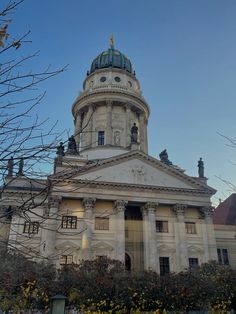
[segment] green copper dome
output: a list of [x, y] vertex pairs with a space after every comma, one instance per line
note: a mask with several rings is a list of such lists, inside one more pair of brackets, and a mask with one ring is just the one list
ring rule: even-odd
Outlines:
[[108, 50], [104, 51], [95, 58], [92, 63], [91, 66], [89, 74], [90, 74], [99, 69], [108, 68], [112, 67], [113, 68], [118, 68], [126, 71], [132, 74], [134, 74], [134, 73], [131, 62], [124, 54], [117, 50], [112, 46]]

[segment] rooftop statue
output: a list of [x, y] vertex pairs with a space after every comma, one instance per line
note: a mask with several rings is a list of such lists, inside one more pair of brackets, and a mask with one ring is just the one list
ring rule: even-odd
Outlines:
[[68, 139], [68, 145], [67, 154], [76, 155], [77, 153], [77, 147], [76, 142], [73, 135]]
[[13, 175], [13, 168], [14, 164], [13, 157], [11, 157], [8, 161], [8, 163], [7, 168], [8, 172], [7, 176], [10, 177], [14, 176]]
[[24, 160], [23, 158], [20, 158], [19, 165], [19, 169], [17, 175], [23, 175]]
[[198, 162], [198, 172], [199, 178], [204, 178], [204, 163], [201, 157]]
[[164, 149], [159, 155], [161, 162], [162, 162], [168, 165], [172, 165], [172, 163], [168, 158], [168, 154], [166, 149]]
[[57, 148], [57, 152], [56, 153], [58, 157], [63, 157], [65, 155], [63, 142], [60, 142], [60, 144]]

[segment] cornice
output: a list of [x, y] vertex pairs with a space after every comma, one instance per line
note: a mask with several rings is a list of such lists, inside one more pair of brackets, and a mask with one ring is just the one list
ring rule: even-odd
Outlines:
[[142, 96], [130, 91], [120, 88], [109, 87], [105, 88], [102, 88], [82, 93], [80, 96], [78, 96], [74, 103], [72, 105], [72, 111], [73, 113], [76, 106], [79, 102], [81, 102], [85, 101], [93, 96], [105, 95], [105, 98], [107, 98], [109, 94], [112, 95], [119, 95], [127, 97], [127, 96], [135, 100], [136, 101], [140, 102], [146, 106], [148, 111], [148, 116], [150, 113], [150, 109], [148, 104], [144, 98]]
[[[88, 165], [84, 168], [78, 169], [71, 171], [65, 176], [65, 174], [60, 175], [60, 174], [53, 178], [50, 179], [66, 179], [69, 175], [71, 179], [74, 175], [81, 175], [87, 173], [93, 172], [95, 170], [100, 170], [107, 167], [107, 166], [111, 166], [119, 164], [123, 161], [132, 160], [134, 157], [140, 160], [145, 160], [153, 166], [157, 166], [158, 168], [171, 175], [178, 178], [182, 178], [186, 182], [191, 184], [195, 187], [199, 187], [199, 191], [204, 191], [204, 195], [207, 189], [207, 194], [212, 195], [216, 193], [216, 190], [208, 186], [204, 183], [183, 173], [183, 172], [177, 169], [172, 166], [169, 166], [150, 156], [142, 152], [138, 151], [133, 151], [126, 153], [103, 160], [99, 161], [94, 164]], [[161, 187], [164, 189], [166, 187]], [[188, 190], [187, 188], [183, 190]], [[197, 189], [192, 188], [195, 190]]]
[[193, 196], [206, 195], [210, 196], [213, 194], [206, 189], [190, 189], [180, 188], [170, 187], [156, 186], [146, 185], [134, 184], [120, 183], [108, 182], [98, 181], [84, 180], [74, 179], [66, 180], [60, 179], [62, 180], [57, 180], [57, 183], [60, 184], [60, 182], [68, 184], [72, 184], [76, 185], [81, 188], [84, 186], [84, 187], [91, 188], [103, 187], [107, 190], [118, 190], [120, 191], [123, 187], [123, 190], [136, 191], [138, 192], [143, 190], [148, 191], [156, 191], [168, 193], [172, 194], [175, 193], [185, 195], [195, 195]]
[[13, 186], [11, 189], [12, 190], [5, 190], [3, 194], [4, 196], [4, 197], [13, 195], [18, 194], [19, 195], [25, 196], [29, 195], [31, 199], [32, 198], [39, 197], [45, 198], [45, 197], [47, 194], [47, 192], [42, 192], [42, 190], [36, 190], [32, 189], [28, 190], [24, 190], [22, 187], [22, 191], [18, 186], [15, 190]]

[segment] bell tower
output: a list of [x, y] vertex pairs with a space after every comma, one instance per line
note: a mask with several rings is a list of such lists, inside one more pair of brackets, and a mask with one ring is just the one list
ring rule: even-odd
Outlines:
[[142, 95], [139, 82], [135, 75], [131, 62], [124, 54], [114, 48], [114, 42], [112, 39], [110, 48], [97, 56], [93, 61], [85, 79], [83, 85], [83, 90], [73, 104], [72, 111], [75, 121], [75, 136], [77, 147], [80, 153], [90, 159], [100, 159], [115, 156], [129, 151], [132, 149], [138, 149], [148, 154], [147, 130], [147, 126], [150, 110], [148, 105]]

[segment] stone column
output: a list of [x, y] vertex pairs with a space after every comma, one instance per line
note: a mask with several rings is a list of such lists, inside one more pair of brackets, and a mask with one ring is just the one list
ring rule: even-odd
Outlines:
[[116, 215], [115, 219], [116, 223], [116, 231], [115, 229], [116, 235], [115, 234], [116, 240], [116, 259], [122, 261], [120, 262], [125, 263], [125, 219], [124, 214], [126, 206], [128, 202], [124, 200], [116, 200], [114, 203], [114, 208], [116, 211]]
[[141, 114], [140, 112], [139, 119], [139, 131], [140, 145], [141, 151], [144, 151], [145, 143], [145, 116], [143, 112]]
[[86, 121], [87, 125], [87, 126], [85, 130], [83, 131], [87, 132], [86, 138], [88, 139], [86, 146], [87, 145], [91, 147], [93, 146], [93, 117], [94, 109], [93, 104], [90, 104], [88, 109], [87, 116], [87, 120], [86, 118], [87, 122]]
[[106, 135], [105, 142], [106, 144], [111, 145], [112, 145], [113, 141], [112, 136], [112, 101], [108, 100], [106, 102], [107, 107], [106, 124], [106, 132], [107, 130], [105, 137]]
[[148, 140], [147, 129], [147, 125], [148, 121], [145, 115], [144, 117], [144, 151], [147, 155], [148, 151]]
[[174, 226], [175, 233], [176, 253], [176, 271], [182, 271], [187, 268], [188, 268], [188, 259], [187, 248], [186, 237], [185, 220], [184, 222], [185, 217], [184, 216], [187, 205], [181, 204], [177, 204], [173, 206], [173, 209], [176, 215], [177, 219]]
[[126, 131], [125, 135], [126, 133], [126, 147], [131, 145], [131, 106], [128, 104], [126, 104]]
[[148, 202], [142, 207], [143, 217], [143, 231], [144, 253], [144, 268], [147, 270], [151, 269], [149, 270], [157, 271], [157, 252], [156, 231], [156, 218], [155, 213], [158, 206], [158, 203], [152, 202]]
[[46, 211], [46, 215], [44, 215], [46, 219], [44, 224], [43, 225], [42, 233], [41, 234], [42, 244], [41, 251], [43, 256], [52, 261], [54, 260], [55, 254], [56, 234], [61, 223], [61, 220], [58, 214], [59, 214], [59, 207], [61, 203], [61, 198], [62, 197], [54, 195], [56, 196], [50, 196], [49, 199], [48, 204], [48, 208]]
[[80, 144], [81, 128], [81, 115], [80, 111], [78, 111], [76, 112], [75, 127], [75, 134], [74, 134], [77, 146], [77, 150], [79, 153], [80, 149]]
[[19, 230], [19, 226], [22, 227], [20, 223], [20, 215], [18, 210], [16, 206], [2, 205], [0, 207], [0, 217], [1, 215], [0, 222], [0, 249], [5, 251], [7, 249], [8, 243], [10, 249], [16, 245], [17, 241], [17, 235], [22, 233], [22, 230]]
[[84, 225], [84, 229], [85, 229], [82, 234], [82, 258], [86, 260], [91, 259], [92, 259], [92, 253], [91, 249], [92, 239], [92, 226], [93, 210], [95, 203], [96, 199], [94, 198], [84, 198], [82, 203], [84, 208], [84, 218], [85, 222]]
[[[23, 232], [23, 228], [22, 223], [25, 221], [21, 218], [21, 210], [16, 206], [14, 206], [14, 211], [12, 216], [10, 228], [9, 232], [8, 243], [8, 248], [11, 249], [18, 246], [17, 245], [18, 241], [17, 240], [18, 236]], [[21, 230], [19, 229], [22, 228]]]
[[205, 250], [206, 262], [210, 261], [211, 260], [217, 260], [217, 249], [215, 235], [213, 222], [212, 218], [213, 212], [213, 207], [209, 206], [207, 206], [200, 209], [200, 211], [204, 217], [203, 237], [204, 246]]

